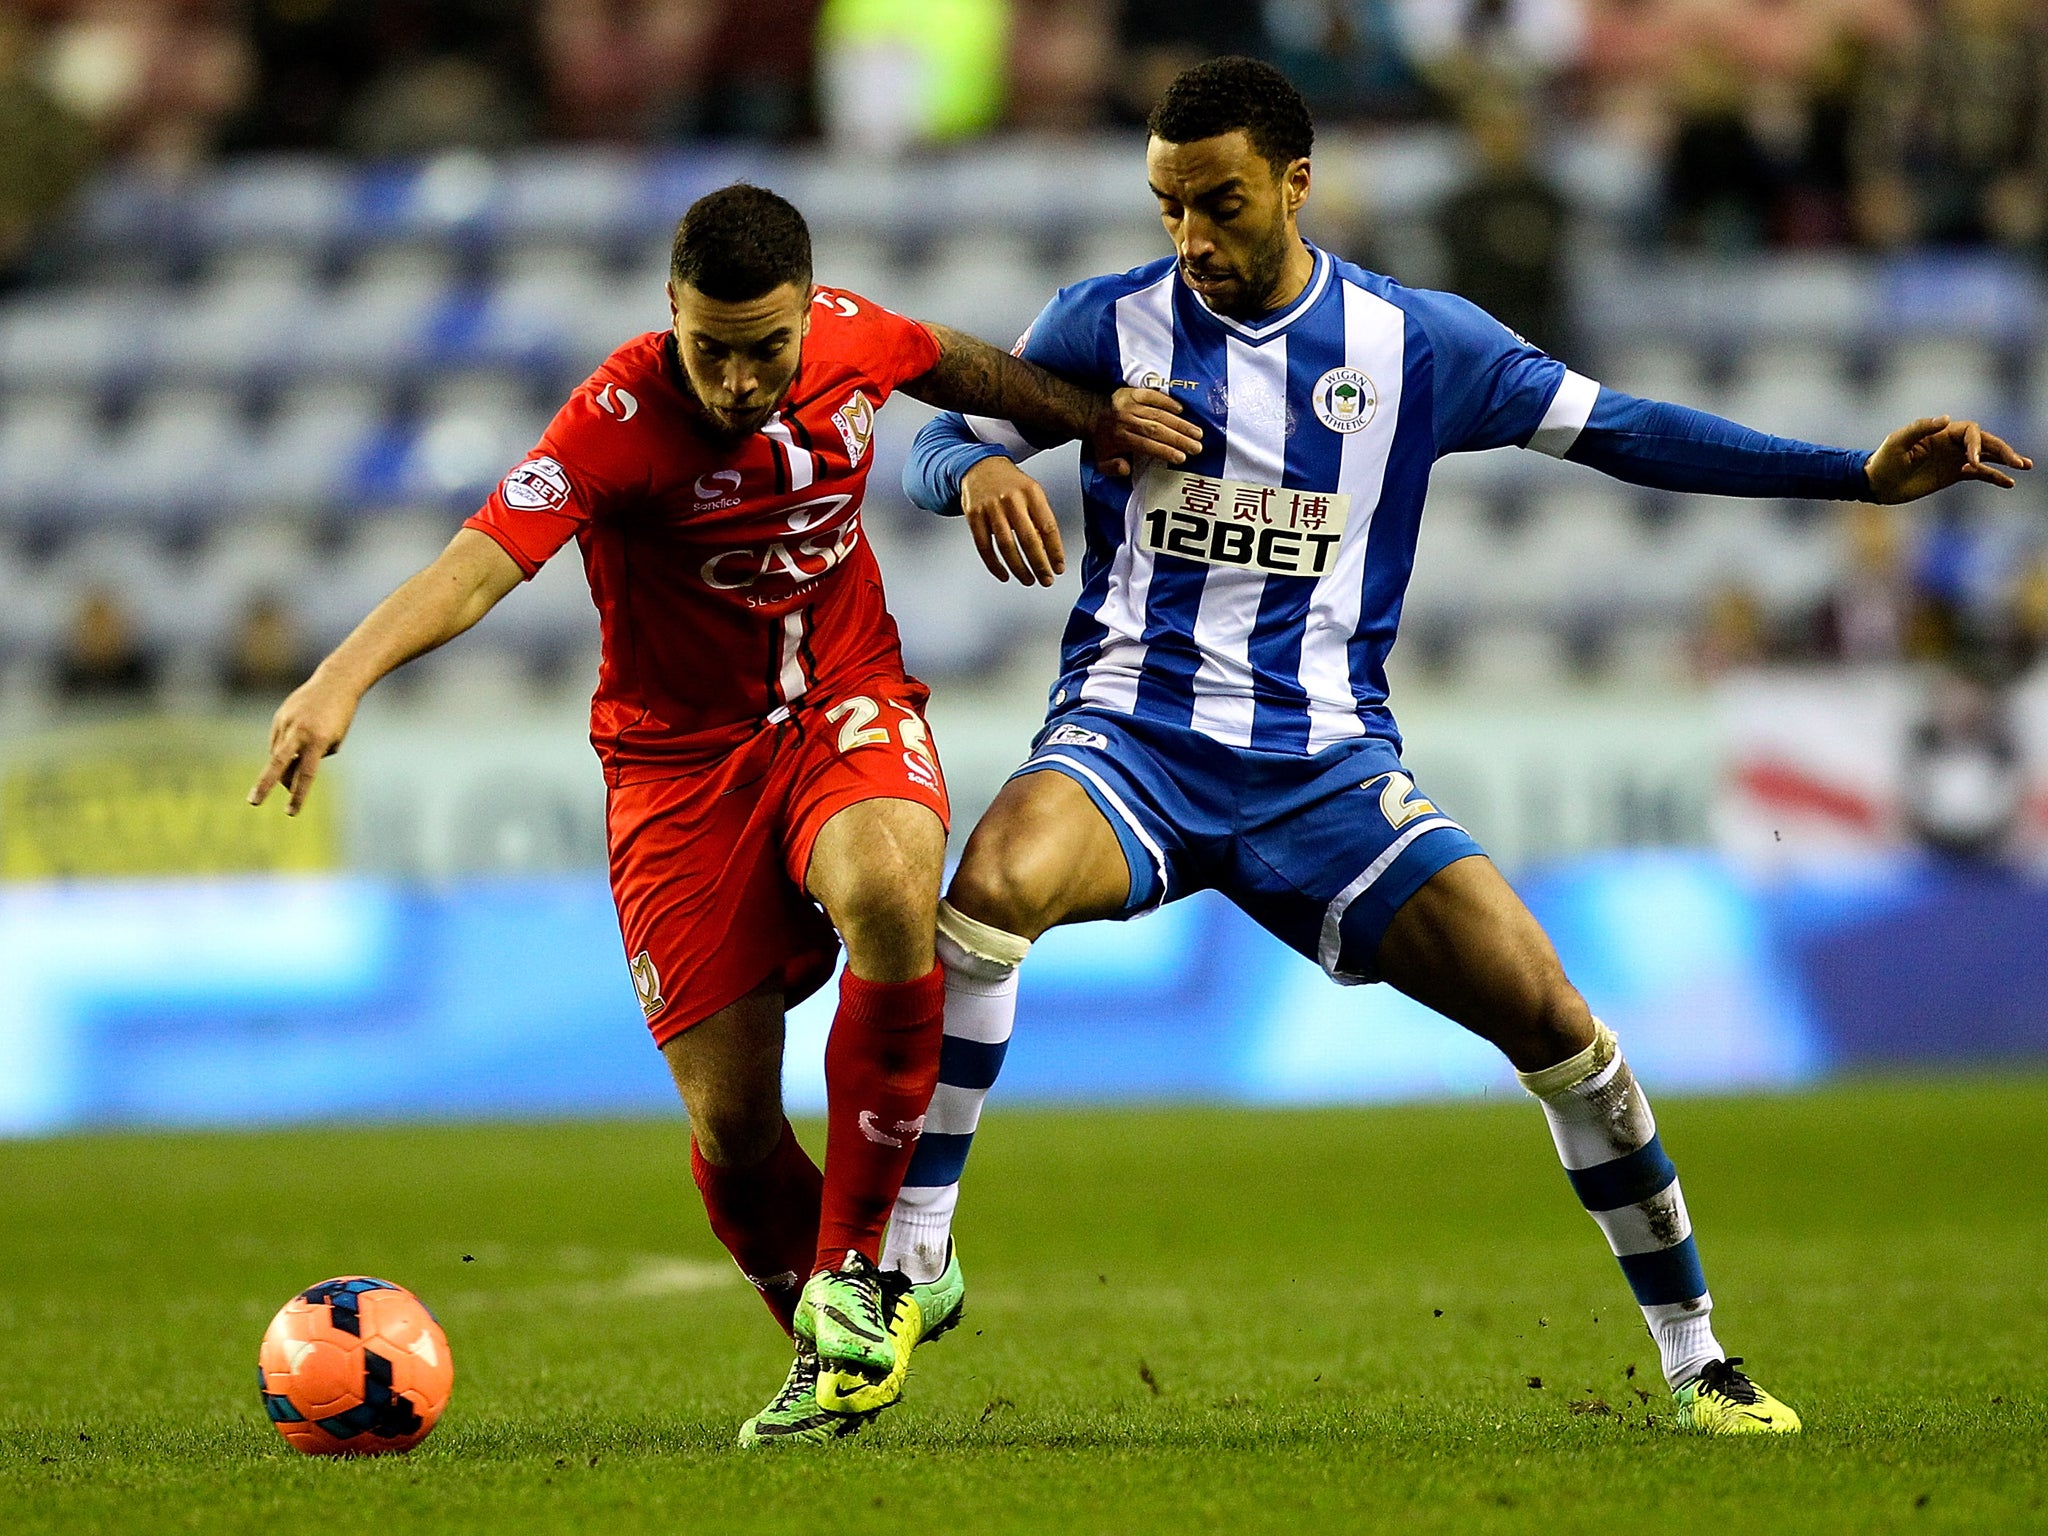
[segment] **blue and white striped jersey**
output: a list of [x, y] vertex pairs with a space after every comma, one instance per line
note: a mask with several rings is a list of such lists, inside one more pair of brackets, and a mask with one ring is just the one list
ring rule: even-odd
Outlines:
[[[1400, 739], [1387, 704], [1386, 660], [1395, 638], [1432, 464], [1446, 453], [1518, 444], [1563, 457], [1579, 443], [1598, 407], [1613, 440], [1593, 463], [1632, 479], [1749, 494], [1860, 495], [1862, 455], [1763, 437], [1699, 413], [1615, 395], [1529, 345], [1463, 298], [1406, 287], [1313, 248], [1313, 277], [1292, 306], [1252, 323], [1215, 314], [1179, 279], [1173, 258], [1062, 289], [1025, 336], [1023, 356], [1104, 393], [1127, 383], [1169, 390], [1205, 432], [1202, 454], [1175, 472], [1151, 466], [1133, 480], [1109, 477], [1084, 456], [1085, 549], [1079, 597], [1067, 626], [1052, 713], [1087, 705], [1191, 727], [1231, 746], [1308, 753], [1361, 735]], [[906, 474], [906, 489], [926, 508], [956, 511], [960, 475], [988, 453], [1036, 451], [1010, 423], [952, 415], [927, 424]]]

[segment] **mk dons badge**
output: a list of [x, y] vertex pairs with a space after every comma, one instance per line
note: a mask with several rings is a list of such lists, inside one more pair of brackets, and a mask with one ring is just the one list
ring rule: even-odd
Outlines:
[[1319, 420], [1329, 429], [1342, 434], [1350, 434], [1367, 426], [1375, 415], [1378, 403], [1377, 390], [1369, 376], [1356, 369], [1341, 367], [1325, 372], [1316, 383], [1312, 396], [1313, 407]]
[[832, 419], [846, 447], [851, 467], [858, 468], [872, 440], [875, 416], [874, 408], [862, 391], [856, 390], [850, 399], [835, 412]]

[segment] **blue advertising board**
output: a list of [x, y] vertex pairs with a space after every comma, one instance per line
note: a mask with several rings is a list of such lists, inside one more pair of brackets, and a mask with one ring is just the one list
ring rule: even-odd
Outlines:
[[[641, 1023], [602, 876], [571, 875], [419, 886], [350, 876], [12, 887], [0, 891], [0, 1133], [21, 1135], [109, 1124], [245, 1124], [317, 1119], [669, 1112], [674, 1091]], [[1839, 1069], [1883, 1062], [2048, 1057], [2048, 887], [2024, 877], [1894, 860], [1752, 885], [1712, 853], [1610, 854], [1557, 865], [1519, 882], [1580, 987], [1660, 1091], [1793, 1086]], [[1341, 1102], [1516, 1092], [1513, 1076], [1492, 1048], [1385, 987], [1340, 988], [1214, 897], [1198, 896], [1145, 919], [1055, 931], [1033, 951], [998, 1101], [1204, 1098], [1261, 1102]], [[793, 1107], [822, 1106], [822, 1049], [834, 997], [830, 988], [793, 1013], [786, 1076]]]

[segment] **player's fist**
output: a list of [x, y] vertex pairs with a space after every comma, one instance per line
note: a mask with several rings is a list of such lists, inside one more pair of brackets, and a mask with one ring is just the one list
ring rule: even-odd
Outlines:
[[1007, 582], [1012, 572], [1023, 583], [1050, 586], [1065, 567], [1060, 531], [1042, 486], [1006, 457], [994, 454], [971, 467], [962, 479], [961, 507], [983, 563], [998, 580]]
[[1907, 503], [1967, 479], [2011, 489], [2016, 483], [2004, 468], [2031, 470], [2033, 462], [1975, 422], [1939, 417], [1918, 419], [1890, 434], [1865, 463], [1874, 499], [1885, 504]]
[[1168, 393], [1152, 388], [1124, 387], [1114, 392], [1108, 409], [1098, 418], [1090, 440], [1097, 466], [1110, 475], [1127, 476], [1133, 472], [1136, 456], [1178, 465], [1200, 450], [1202, 437], [1199, 427], [1183, 417], [1181, 403]]
[[249, 805], [261, 805], [280, 783], [290, 791], [287, 815], [296, 816], [304, 804], [323, 759], [340, 748], [361, 698], [361, 690], [316, 673], [313, 678], [289, 695], [272, 719], [269, 762], [247, 796]]

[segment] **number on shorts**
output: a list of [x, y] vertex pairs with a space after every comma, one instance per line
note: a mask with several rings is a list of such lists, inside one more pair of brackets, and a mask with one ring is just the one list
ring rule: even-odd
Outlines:
[[898, 731], [905, 748], [930, 763], [936, 764], [936, 757], [931, 745], [927, 724], [913, 710], [899, 704], [904, 717], [898, 724]]
[[853, 696], [831, 707], [827, 712], [827, 720], [841, 725], [836, 747], [844, 754], [864, 746], [887, 742], [890, 737], [887, 729], [870, 725], [880, 713], [878, 705], [871, 699], [864, 696]]

